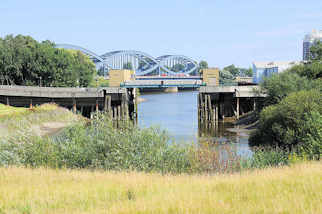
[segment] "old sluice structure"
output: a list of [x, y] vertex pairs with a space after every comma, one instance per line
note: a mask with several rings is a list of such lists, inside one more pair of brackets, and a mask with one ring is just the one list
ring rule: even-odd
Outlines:
[[31, 108], [36, 105], [40, 105], [46, 103], [55, 103], [61, 106], [69, 109], [76, 113], [77, 112], [82, 114], [82, 115], [90, 118], [94, 112], [101, 111], [105, 112], [114, 120], [120, 121], [121, 120], [136, 120], [137, 116], [136, 115], [137, 110], [135, 89], [130, 89], [113, 87], [103, 88], [67, 88], [45, 87], [14, 86], [13, 86], [0, 85], [0, 103], [17, 107], [29, 107]]
[[216, 127], [219, 121], [227, 121], [231, 122], [240, 118], [239, 117], [256, 109], [256, 103], [263, 95], [259, 93], [259, 86], [206, 86], [200, 88], [198, 99], [198, 114], [199, 126], [204, 129], [209, 129], [212, 127]]

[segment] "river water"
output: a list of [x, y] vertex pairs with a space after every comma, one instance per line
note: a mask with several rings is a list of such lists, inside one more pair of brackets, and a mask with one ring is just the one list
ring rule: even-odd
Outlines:
[[229, 143], [237, 148], [240, 153], [250, 154], [250, 150], [248, 144], [248, 135], [240, 132], [231, 132], [226, 129], [235, 128], [232, 124], [219, 122], [218, 127], [206, 132], [198, 129], [197, 100], [198, 91], [185, 91], [177, 93], [145, 93], [140, 96], [146, 101], [140, 103], [138, 106], [138, 122], [140, 127], [144, 127], [157, 126], [168, 131], [174, 141], [179, 142], [183, 142], [181, 141], [196, 143], [202, 140], [221, 143]]

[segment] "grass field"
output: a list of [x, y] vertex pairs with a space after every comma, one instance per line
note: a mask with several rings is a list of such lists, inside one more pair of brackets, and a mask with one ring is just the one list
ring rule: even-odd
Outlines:
[[45, 104], [35, 107], [31, 109], [27, 108], [7, 106], [7, 105], [0, 104], [0, 137], [14, 136], [17, 135], [21, 136], [30, 135], [36, 135], [41, 136], [49, 134], [69, 125], [76, 122], [84, 121], [85, 119], [83, 117], [74, 114], [68, 110], [60, 107], [55, 104]]
[[0, 168], [0, 213], [293, 213], [322, 213], [322, 162], [313, 162], [293, 165], [289, 167], [277, 168], [244, 172], [240, 174], [206, 176], [208, 175], [169, 175], [149, 174], [133, 172], [108, 172], [77, 170], [32, 169], [24, 168]]
[[20, 108], [8, 106], [0, 103], [0, 117], [8, 116], [11, 115], [15, 114], [24, 113], [28, 111], [28, 109], [24, 108]]

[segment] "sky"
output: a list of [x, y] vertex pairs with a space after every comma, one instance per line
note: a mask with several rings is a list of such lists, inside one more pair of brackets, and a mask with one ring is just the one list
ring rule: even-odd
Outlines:
[[145, 52], [155, 57], [168, 54], [186, 55], [197, 61], [206, 60], [210, 67], [223, 67], [232, 64], [243, 67], [250, 67], [253, 61], [273, 61], [302, 60], [302, 41], [305, 35], [314, 29], [322, 30], [322, 0], [316, 0], [163, 0], [159, 1], [145, 0], [54, 0], [50, 1], [38, 0], [0, 0], [0, 38], [10, 34], [16, 35], [18, 34], [29, 35], [39, 41], [50, 40], [58, 44], [63, 43], [77, 45], [90, 50], [100, 55], [110, 51], [119, 50], [136, 50]]

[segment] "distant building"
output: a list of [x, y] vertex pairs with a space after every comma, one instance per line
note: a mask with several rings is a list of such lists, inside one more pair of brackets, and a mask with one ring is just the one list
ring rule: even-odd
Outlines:
[[253, 62], [253, 83], [260, 83], [264, 77], [268, 77], [275, 73], [280, 73], [293, 66], [296, 65], [300, 64], [300, 62], [293, 61], [289, 61], [287, 62]]
[[313, 30], [312, 33], [306, 35], [303, 41], [303, 60], [307, 61], [310, 57], [310, 49], [313, 44], [318, 41], [321, 41], [322, 43], [322, 30], [319, 31]]

